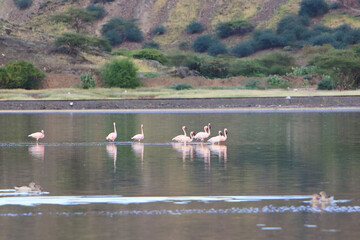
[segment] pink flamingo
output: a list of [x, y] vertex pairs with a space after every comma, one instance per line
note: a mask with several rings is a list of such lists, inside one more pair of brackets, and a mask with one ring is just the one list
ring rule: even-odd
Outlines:
[[224, 136], [221, 137], [221, 142], [225, 142], [227, 139], [227, 137], [228, 131], [226, 127], [224, 130]]
[[202, 143], [206, 138], [208, 138], [210, 135], [211, 124], [209, 122], [207, 126], [204, 126], [204, 132], [200, 132], [195, 135], [194, 138], [194, 139], [199, 140], [201, 140]]
[[183, 138], [181, 142], [184, 143], [188, 143], [192, 142], [193, 139], [195, 134], [192, 130], [190, 133], [190, 137], [187, 136]]
[[37, 144], [38, 142], [38, 140], [43, 138], [45, 137], [44, 130], [41, 130], [41, 132], [36, 132], [29, 135], [27, 136], [35, 139], [36, 139]]
[[219, 133], [219, 135], [211, 138], [207, 141], [213, 144], [217, 143], [219, 144], [221, 142], [223, 135], [222, 131], [217, 132]]
[[172, 141], [181, 142], [185, 141], [184, 140], [187, 136], [186, 132], [187, 128], [186, 126], [182, 126], [182, 129], [184, 133], [184, 135], [178, 135], [172, 139]]
[[114, 132], [110, 133], [106, 138], [106, 141], [107, 139], [110, 143], [110, 141], [114, 142], [117, 137], [117, 134], [115, 122], [113, 123], [114, 127]]
[[143, 124], [141, 124], [141, 134], [137, 134], [131, 138], [131, 139], [135, 141], [139, 141], [139, 142], [144, 139]]

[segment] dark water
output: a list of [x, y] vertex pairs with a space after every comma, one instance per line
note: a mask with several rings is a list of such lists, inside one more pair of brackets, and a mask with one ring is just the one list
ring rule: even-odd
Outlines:
[[[281, 112], [253, 113], [249, 112], [177, 113], [48, 113], [0, 114], [0, 210], [0, 239], [219, 239], [359, 239], [360, 233], [360, 112]], [[221, 145], [195, 144], [171, 144], [171, 138], [182, 133], [181, 126], [186, 125], [190, 131], [201, 131], [209, 121], [212, 125], [212, 136], [226, 127], [229, 131], [228, 141]], [[32, 180], [41, 185], [48, 194], [31, 196], [16, 194], [10, 190], [17, 185], [27, 185]], [[311, 194], [321, 190], [335, 196], [334, 204], [314, 207], [308, 202]], [[132, 143], [129, 138], [140, 132], [140, 123], [144, 123], [145, 139], [143, 143]], [[105, 143], [105, 136], [113, 131], [113, 121], [117, 123], [118, 137], [114, 144]], [[37, 144], [26, 135], [45, 129], [46, 137]]]

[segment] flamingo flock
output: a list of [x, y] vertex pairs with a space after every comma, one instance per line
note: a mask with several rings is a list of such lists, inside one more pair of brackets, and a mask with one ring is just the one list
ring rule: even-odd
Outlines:
[[[206, 139], [210, 137], [211, 132], [211, 125], [209, 122], [208, 124], [204, 126], [204, 132], [199, 132], [195, 134], [194, 130], [190, 132], [189, 137], [186, 132], [187, 128], [186, 126], [182, 126], [183, 134], [175, 136], [172, 140], [173, 141], [181, 143], [189, 143], [193, 141], [194, 140], [201, 141], [202, 144]], [[212, 144], [216, 144], [214, 143], [220, 144], [220, 142], [225, 142], [227, 139], [228, 130], [225, 128], [223, 133], [222, 131], [218, 131], [218, 135], [211, 138], [206, 141], [210, 143]], [[117, 137], [117, 133], [116, 124], [114, 121], [113, 124], [114, 131], [110, 133], [109, 133], [105, 139], [109, 142], [113, 142], [115, 141]], [[145, 138], [144, 131], [144, 125], [142, 124], [140, 125], [141, 133], [134, 135], [131, 139], [131, 140], [140, 142], [141, 141]], [[45, 137], [45, 133], [43, 129], [39, 132], [35, 132], [27, 136], [36, 139], [36, 143], [38, 144], [39, 139], [43, 139]]]

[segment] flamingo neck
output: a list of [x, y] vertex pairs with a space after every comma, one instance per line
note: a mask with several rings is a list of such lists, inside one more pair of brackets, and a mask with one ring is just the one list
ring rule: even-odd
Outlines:
[[183, 128], [184, 136], [187, 136], [185, 129], [186, 128]]

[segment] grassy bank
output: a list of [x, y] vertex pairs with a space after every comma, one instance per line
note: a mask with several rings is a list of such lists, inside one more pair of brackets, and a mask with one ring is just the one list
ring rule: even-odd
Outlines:
[[360, 95], [360, 90], [342, 91], [338, 91], [334, 90], [330, 91], [319, 91], [313, 88], [304, 88], [284, 90], [285, 89], [253, 90], [248, 90], [232, 88], [221, 89], [205, 88], [201, 88], [179, 91], [167, 88], [145, 88], [131, 89], [109, 88], [98, 88], [87, 90], [73, 88], [69, 89], [57, 89], [35, 90], [0, 90], [0, 101], [9, 100], [60, 100], [95, 99], [128, 99], [132, 98], [136, 99], [147, 98], [206, 98], [229, 97], [276, 97], [299, 96], [325, 96], [348, 95]]

